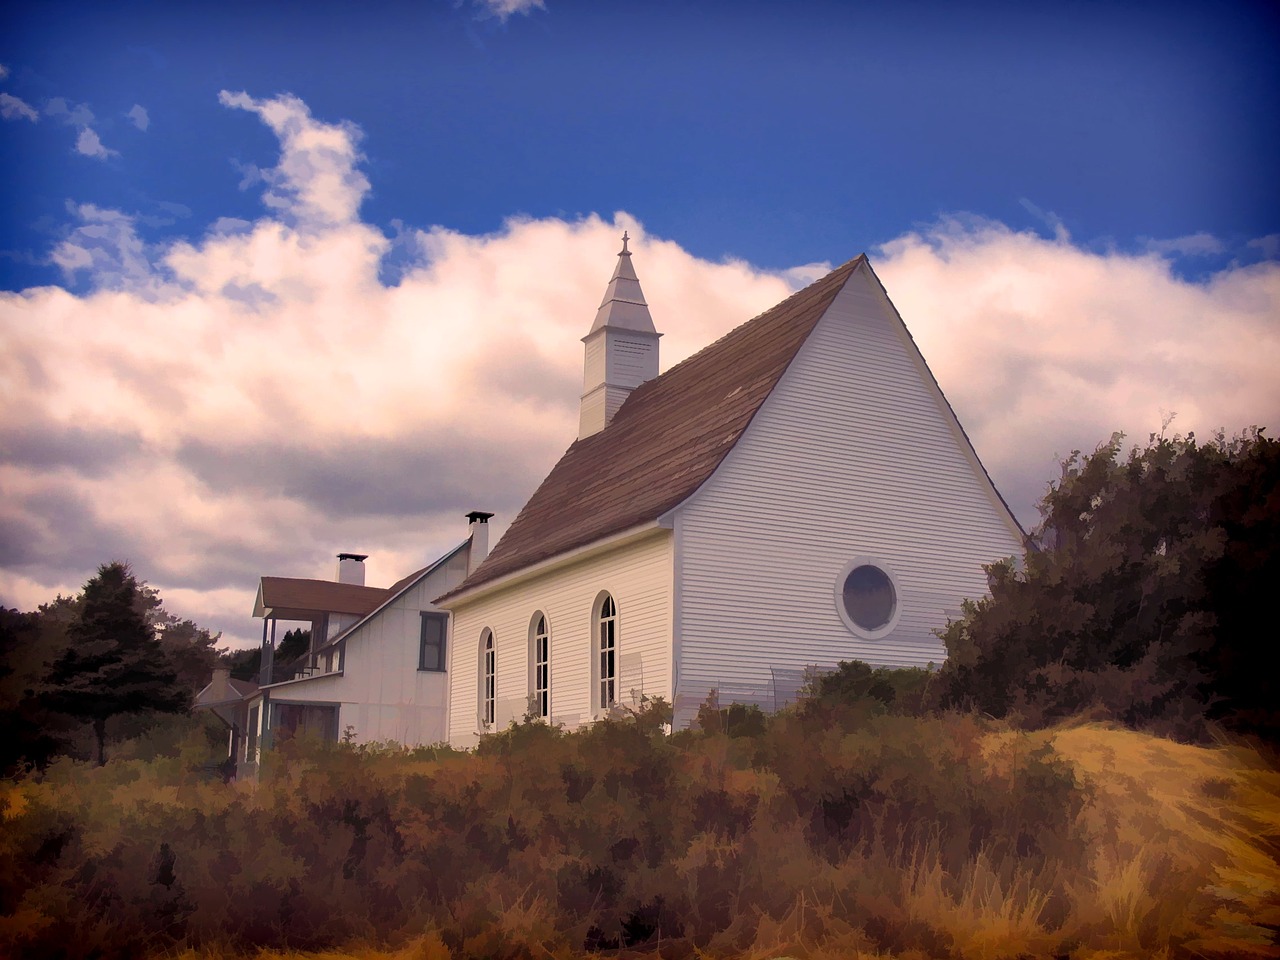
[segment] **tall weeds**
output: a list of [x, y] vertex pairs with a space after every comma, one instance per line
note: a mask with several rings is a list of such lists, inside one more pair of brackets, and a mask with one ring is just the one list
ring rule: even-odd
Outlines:
[[888, 957], [1274, 957], [1280, 918], [1280, 773], [1243, 746], [1192, 747], [1100, 725], [1063, 726], [1027, 735], [959, 714], [928, 718], [817, 710], [737, 723], [724, 732], [663, 735], [643, 717], [608, 721], [570, 735], [534, 722], [492, 735], [474, 753], [289, 743], [271, 757], [258, 784], [209, 781], [196, 754], [106, 764], [54, 763], [43, 777], [0, 786], [0, 955], [109, 958], [190, 951], [206, 957], [287, 957], [304, 950], [380, 958], [650, 956], [669, 958]]

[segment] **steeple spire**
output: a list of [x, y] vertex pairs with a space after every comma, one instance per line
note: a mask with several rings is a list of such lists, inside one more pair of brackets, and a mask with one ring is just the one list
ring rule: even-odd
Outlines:
[[631, 390], [658, 375], [658, 340], [661, 335], [656, 330], [631, 260], [632, 255], [628, 247], [629, 236], [624, 232], [618, 260], [589, 333], [583, 339], [585, 346], [584, 382], [580, 416], [580, 439], [598, 432], [606, 427]]
[[631, 260], [632, 255], [628, 248], [629, 235], [624, 231], [621, 250], [618, 254], [618, 261], [588, 336], [606, 326], [649, 333], [657, 333]]

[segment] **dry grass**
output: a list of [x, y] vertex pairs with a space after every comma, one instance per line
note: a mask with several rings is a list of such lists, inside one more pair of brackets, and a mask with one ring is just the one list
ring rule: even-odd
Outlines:
[[1192, 955], [1235, 957], [1280, 957], [1274, 938], [1280, 923], [1280, 777], [1255, 751], [1234, 744], [1211, 748], [1182, 744], [1110, 725], [1082, 723], [1033, 734], [1001, 734], [991, 737], [992, 754], [1012, 740], [1023, 740], [1030, 747], [1046, 742], [1072, 764], [1091, 799], [1081, 815], [1092, 853], [1088, 871], [1068, 884], [1072, 905], [1067, 931], [1084, 943], [1107, 943], [1105, 948], [1079, 951], [1079, 958], [1158, 956], [1170, 942]]
[[[698, 936], [591, 953], [582, 948], [587, 924], [580, 909], [558, 901], [565, 887], [516, 879], [520, 871], [544, 879], [570, 861], [590, 862], [590, 850], [531, 844], [498, 872], [484, 873], [460, 894], [393, 933], [402, 947], [356, 943], [345, 950], [228, 952], [217, 947], [171, 955], [178, 960], [442, 960], [487, 957], [581, 960], [589, 956], [694, 960], [929, 960], [1016, 960], [1040, 957], [1105, 960], [1280, 957], [1280, 775], [1258, 753], [1240, 745], [1190, 746], [1103, 724], [1073, 724], [1031, 734], [970, 727], [956, 769], [915, 760], [881, 768], [894, 792], [862, 796], [918, 795], [961, 803], [969, 788], [983, 794], [978, 809], [1000, 815], [1003, 794], [1045, 807], [1052, 797], [1027, 776], [1068, 765], [1080, 792], [1072, 794], [1069, 777], [1054, 787], [1080, 803], [1062, 808], [1070, 830], [1040, 836], [1044, 851], [1020, 856], [1004, 833], [989, 834], [970, 852], [963, 840], [973, 820], [959, 820], [959, 832], [883, 833], [838, 847], [809, 844], [814, 820], [797, 817], [776, 773], [731, 757], [726, 743], [693, 744], [683, 763], [704, 765], [688, 775], [702, 790], [713, 773], [724, 788], [720, 805], [756, 804], [749, 824], [731, 829], [703, 825], [669, 847], [634, 899], [644, 903], [657, 893], [699, 915], [706, 889], [731, 898], [727, 918]], [[496, 759], [478, 756], [475, 766], [438, 767], [412, 760], [376, 774], [393, 782], [409, 774], [433, 776], [431, 797], [464, 801], [469, 783], [497, 777]], [[205, 816], [222, 808], [203, 794], [149, 793], [144, 782], [112, 784], [132, 816], [169, 814], [194, 798]], [[32, 816], [49, 785], [25, 784], [0, 791], [0, 818], [7, 826]], [[854, 782], [879, 741], [835, 762], [815, 753], [824, 784]], [[629, 795], [621, 789], [615, 799], [594, 795], [611, 835], [645, 810], [623, 806]], [[912, 745], [951, 727], [913, 727], [905, 720], [863, 739], [886, 735]], [[413, 806], [399, 806], [394, 817], [407, 836], [426, 836]], [[374, 774], [359, 765], [334, 790], [351, 791]], [[0, 927], [43, 922], [29, 910], [0, 920]], [[508, 821], [504, 812], [498, 826], [532, 830], [539, 821]], [[631, 863], [616, 874], [631, 884], [644, 867]], [[557, 780], [539, 803], [562, 803]]]
[[904, 877], [904, 896], [909, 915], [933, 927], [949, 937], [956, 955], [964, 960], [1002, 960], [1022, 957], [1047, 955], [1058, 939], [1041, 921], [1050, 894], [1030, 873], [1014, 864], [1011, 869], [997, 870], [985, 853], [979, 853], [960, 877], [952, 878], [943, 870], [933, 850], [919, 852]]

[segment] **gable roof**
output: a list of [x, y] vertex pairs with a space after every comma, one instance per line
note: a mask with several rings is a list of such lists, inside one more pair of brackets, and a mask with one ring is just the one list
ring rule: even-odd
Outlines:
[[241, 680], [227, 676], [223, 681], [215, 675], [214, 679], [199, 691], [194, 698], [194, 705], [198, 708], [211, 708], [241, 702], [252, 698], [259, 691], [259, 685], [255, 682]]
[[345, 639], [371, 620], [388, 606], [421, 582], [434, 571], [445, 565], [471, 544], [471, 539], [469, 538], [432, 563], [412, 573], [398, 581], [385, 591], [386, 597], [380, 604], [353, 624], [322, 644], [317, 649], [325, 649], [333, 646]]
[[604, 430], [573, 443], [531, 497], [489, 556], [459, 587], [439, 599], [450, 597], [538, 562], [656, 519], [688, 498], [712, 475], [778, 382], [799, 349], [865, 255], [857, 257], [633, 391]]

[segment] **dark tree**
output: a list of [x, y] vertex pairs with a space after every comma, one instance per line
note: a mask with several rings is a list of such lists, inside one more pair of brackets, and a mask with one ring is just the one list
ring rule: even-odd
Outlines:
[[1243, 438], [1198, 444], [1194, 437], [1152, 437], [1147, 445], [1122, 456], [1119, 434], [1089, 457], [1072, 456], [1041, 505], [1040, 549], [1028, 551], [1020, 568], [1006, 561], [988, 567], [991, 597], [966, 604], [963, 618], [948, 625], [944, 635], [949, 657], [934, 688], [943, 706], [968, 705], [996, 716], [1015, 715], [1037, 726], [1082, 711], [1185, 736], [1202, 732], [1205, 718], [1273, 739], [1280, 733], [1280, 649], [1266, 636], [1275, 618], [1269, 600], [1280, 577], [1280, 446], [1257, 429]]
[[311, 633], [309, 629], [296, 628], [287, 631], [279, 643], [276, 653], [276, 659], [281, 662], [291, 662], [297, 660], [307, 654], [310, 649], [311, 641]]
[[160, 609], [161, 614], [155, 626], [160, 645], [174, 670], [181, 685], [192, 691], [197, 691], [207, 683], [213, 669], [218, 665], [220, 654], [216, 646], [221, 634], [212, 634], [189, 619], [182, 620]]
[[64, 749], [70, 726], [68, 719], [51, 711], [38, 693], [41, 681], [49, 666], [47, 651], [58, 652], [65, 641], [65, 626], [52, 616], [46, 618], [40, 613], [21, 613], [16, 610], [0, 609], [0, 776], [16, 775], [31, 766], [41, 767]]
[[114, 562], [100, 566], [98, 573], [85, 584], [80, 614], [69, 630], [69, 643], [63, 654], [53, 662], [46, 679], [45, 700], [54, 710], [93, 724], [99, 765], [105, 763], [105, 724], [111, 716], [144, 711], [183, 712], [189, 709], [191, 694], [180, 683], [144, 611], [146, 605], [138, 582], [124, 563]]
[[[305, 665], [299, 661], [310, 651], [311, 633], [309, 629], [298, 628], [288, 630], [277, 642], [274, 658], [273, 679], [282, 680], [292, 676], [294, 668]], [[237, 679], [256, 682], [260, 678], [261, 646], [222, 652], [221, 664], [231, 670], [231, 675]]]
[[260, 675], [261, 649], [258, 645], [254, 647], [228, 651], [224, 652], [221, 664], [230, 669], [232, 678], [240, 680], [256, 682]]

